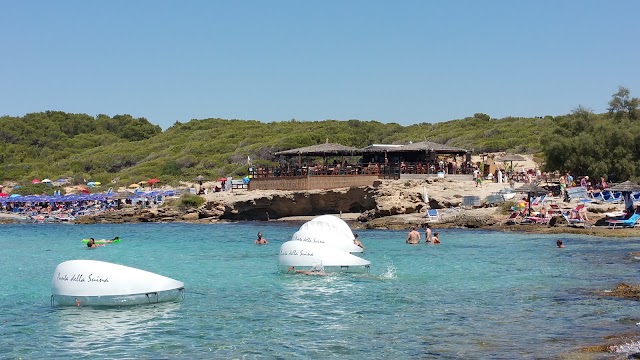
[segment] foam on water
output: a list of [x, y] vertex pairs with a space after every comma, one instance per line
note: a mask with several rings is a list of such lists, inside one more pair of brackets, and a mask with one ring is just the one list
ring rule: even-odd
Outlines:
[[392, 279], [397, 277], [396, 274], [396, 270], [395, 266], [392, 265], [394, 264], [388, 264], [387, 267], [386, 271], [381, 274], [380, 277], [384, 279]]

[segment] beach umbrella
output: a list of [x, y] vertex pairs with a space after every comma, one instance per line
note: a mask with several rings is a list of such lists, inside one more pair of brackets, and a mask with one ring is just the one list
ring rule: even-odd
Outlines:
[[548, 193], [548, 190], [533, 183], [529, 183], [531, 184], [526, 184], [516, 189], [514, 189], [515, 192], [526, 193], [527, 193], [528, 198], [528, 202], [529, 214], [531, 214], [531, 198], [539, 194], [544, 194]]
[[94, 182], [89, 182], [85, 184], [88, 185], [86, 186], [92, 187], [96, 186], [96, 183]]
[[640, 191], [640, 184], [629, 181], [626, 181], [621, 183], [612, 186], [606, 189], [607, 190], [617, 192], [633, 192]]
[[132, 184], [131, 184], [127, 187], [132, 188], [138, 188], [141, 186], [138, 184], [134, 183]]
[[33, 184], [37, 184], [41, 182], [39, 179], [34, 179], [30, 182]]
[[8, 194], [6, 193], [0, 193], [0, 197], [8, 197]]
[[205, 182], [206, 178], [204, 176], [200, 175], [199, 175], [194, 178], [194, 181], [198, 182], [199, 186], [198, 192], [200, 193], [202, 190], [202, 185], [204, 180]]
[[633, 201], [631, 197], [632, 192], [640, 191], [640, 184], [634, 182], [628, 181], [627, 181], [614, 185], [606, 189], [612, 192], [621, 192], [625, 203], [625, 208], [629, 211], [633, 211]]
[[12, 194], [8, 197], [13, 198], [19, 197], [22, 195], [18, 194]]
[[44, 179], [40, 182], [45, 183], [50, 183], [53, 182], [49, 179]]
[[526, 161], [526, 159], [520, 155], [514, 154], [508, 154], [501, 157], [496, 160], [497, 161], [505, 163], [506, 162], [510, 162], [510, 170], [513, 171], [513, 161]]
[[227, 178], [220, 178], [216, 181], [221, 182], [226, 182], [227, 180]]
[[147, 181], [148, 184], [155, 184], [159, 182], [160, 182], [160, 180], [156, 178], [154, 178]]
[[141, 181], [137, 183], [141, 186], [143, 186], [147, 184], [147, 182], [145, 181]]

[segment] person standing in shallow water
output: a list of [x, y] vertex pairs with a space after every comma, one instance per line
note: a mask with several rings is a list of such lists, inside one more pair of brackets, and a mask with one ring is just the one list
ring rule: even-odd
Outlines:
[[255, 240], [255, 244], [259, 245], [263, 245], [268, 244], [268, 242], [262, 235], [260, 231], [257, 235], [257, 239]]
[[430, 226], [430, 224], [426, 224], [425, 235], [425, 241], [427, 244], [431, 242], [432, 238], [432, 230]]
[[439, 235], [438, 231], [437, 233], [436, 231], [433, 235], [432, 239], [432, 243], [435, 244], [440, 244]]
[[420, 233], [417, 231], [416, 231], [415, 227], [411, 227], [410, 231], [407, 238], [406, 243], [411, 244], [418, 244], [420, 241]]

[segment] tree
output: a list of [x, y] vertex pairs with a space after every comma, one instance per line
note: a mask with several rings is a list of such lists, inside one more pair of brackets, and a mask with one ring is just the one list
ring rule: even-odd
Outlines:
[[637, 98], [630, 98], [630, 90], [619, 85], [618, 92], [614, 93], [609, 103], [608, 113], [617, 120], [627, 117], [632, 120], [636, 120], [640, 117], [640, 113], [639, 109], [640, 105], [640, 100]]

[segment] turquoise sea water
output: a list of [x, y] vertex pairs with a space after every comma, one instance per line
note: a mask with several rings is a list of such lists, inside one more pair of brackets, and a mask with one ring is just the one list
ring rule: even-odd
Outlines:
[[[602, 298], [592, 292], [612, 288], [619, 282], [638, 283], [639, 262], [629, 252], [640, 251], [640, 239], [625, 239], [459, 230], [441, 230], [442, 245], [405, 245], [406, 231], [358, 231], [367, 248], [363, 256], [372, 262], [370, 274], [336, 274], [327, 277], [283, 274], [277, 271], [277, 255], [280, 244], [289, 239], [301, 224], [245, 223], [205, 225], [183, 224], [93, 225], [0, 225], [0, 358], [44, 359], [49, 358], [161, 358], [180, 359], [203, 358], [274, 358], [284, 359], [349, 358], [353, 359], [400, 358], [552, 358], [585, 345], [602, 342], [602, 336], [636, 330], [640, 316], [635, 301]], [[93, 259], [117, 263], [154, 272], [185, 282], [186, 292], [185, 302], [118, 308], [50, 307], [51, 280], [56, 265], [70, 259]], [[88, 237], [108, 238], [119, 235], [123, 242], [89, 251], [80, 239]], [[252, 243], [258, 230], [271, 242], [268, 246], [257, 246]], [[556, 248], [555, 239], [562, 238], [568, 247]]]

